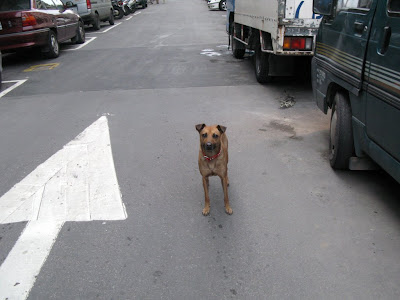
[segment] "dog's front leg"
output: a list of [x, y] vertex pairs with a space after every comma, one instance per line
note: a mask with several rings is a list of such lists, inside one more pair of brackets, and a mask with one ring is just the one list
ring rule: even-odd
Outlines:
[[204, 208], [202, 212], [204, 216], [205, 216], [209, 215], [210, 209], [209, 189], [209, 182], [208, 177], [203, 176], [202, 178], [203, 180], [203, 184], [205, 196], [205, 204]]
[[229, 201], [228, 192], [228, 188], [229, 182], [227, 174], [226, 176], [221, 176], [221, 182], [223, 187], [224, 197], [225, 210], [227, 214], [231, 215], [233, 212], [233, 211], [230, 206]]

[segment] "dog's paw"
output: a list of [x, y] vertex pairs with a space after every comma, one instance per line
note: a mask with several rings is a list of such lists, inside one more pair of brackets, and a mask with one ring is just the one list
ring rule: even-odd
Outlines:
[[228, 215], [232, 215], [233, 214], [233, 210], [229, 207], [225, 207], [225, 211]]
[[205, 207], [202, 212], [203, 216], [208, 216], [210, 212], [210, 207]]

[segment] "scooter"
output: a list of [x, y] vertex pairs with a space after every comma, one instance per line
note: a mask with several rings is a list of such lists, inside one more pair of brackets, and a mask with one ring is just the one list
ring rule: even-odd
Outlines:
[[136, 10], [136, 0], [123, 0], [125, 12], [125, 15], [129, 15], [130, 13], [134, 13]]
[[114, 17], [117, 19], [122, 19], [125, 13], [123, 2], [122, 0], [112, 0], [112, 4], [114, 11]]

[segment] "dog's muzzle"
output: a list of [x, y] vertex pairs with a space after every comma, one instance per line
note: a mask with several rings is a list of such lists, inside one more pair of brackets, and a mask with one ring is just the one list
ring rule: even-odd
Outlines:
[[207, 151], [211, 151], [215, 149], [216, 148], [216, 144], [213, 144], [209, 142], [205, 144], [204, 145], [204, 149]]

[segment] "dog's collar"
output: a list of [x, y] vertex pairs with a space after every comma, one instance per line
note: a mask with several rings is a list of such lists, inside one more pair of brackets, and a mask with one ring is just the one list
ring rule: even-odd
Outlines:
[[221, 154], [222, 146], [220, 150], [216, 155], [209, 157], [204, 154], [204, 151], [203, 153], [203, 157], [208, 161], [210, 161], [215, 159]]

